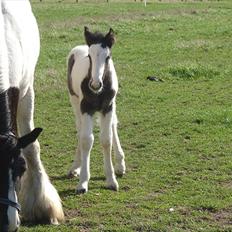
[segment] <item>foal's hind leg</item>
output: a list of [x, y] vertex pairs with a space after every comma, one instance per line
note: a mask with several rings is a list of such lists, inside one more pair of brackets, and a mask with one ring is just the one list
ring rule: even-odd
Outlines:
[[[57, 224], [63, 220], [64, 216], [60, 199], [58, 194], [56, 190], [50, 182], [48, 177], [41, 162], [40, 157], [40, 146], [37, 140], [36, 142], [26, 147], [23, 151], [23, 153], [27, 161], [27, 170], [22, 179], [21, 189], [19, 195], [20, 202], [22, 205], [22, 216], [25, 221]], [[28, 90], [24, 98], [20, 100], [18, 110], [18, 123], [20, 135], [23, 135], [28, 133], [34, 129], [34, 123], [33, 119], [34, 109], [34, 91], [32, 85]]]
[[73, 163], [71, 167], [68, 172], [68, 177], [72, 177], [80, 175], [81, 159], [81, 150], [79, 140], [80, 142], [80, 124], [81, 116], [79, 106], [79, 99], [75, 96], [70, 96], [70, 101], [72, 105], [72, 107], [74, 111], [75, 116], [75, 120], [77, 132], [78, 143], [75, 154]]
[[116, 162], [115, 167], [115, 171], [116, 175], [117, 175], [121, 176], [125, 174], [126, 169], [125, 162], [125, 158], [123, 150], [121, 146], [117, 130], [117, 126], [118, 122], [117, 117], [115, 112], [114, 110], [113, 115], [112, 129], [113, 135], [113, 146], [115, 154], [115, 160]]

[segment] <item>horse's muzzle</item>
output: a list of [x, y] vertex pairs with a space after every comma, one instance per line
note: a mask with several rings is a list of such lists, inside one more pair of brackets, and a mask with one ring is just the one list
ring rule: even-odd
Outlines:
[[89, 86], [89, 88], [95, 93], [97, 93], [101, 92], [103, 85], [103, 83], [102, 82], [98, 82], [90, 81]]

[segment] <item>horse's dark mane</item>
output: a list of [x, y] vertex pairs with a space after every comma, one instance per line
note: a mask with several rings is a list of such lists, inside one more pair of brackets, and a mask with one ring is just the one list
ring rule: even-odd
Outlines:
[[0, 134], [3, 134], [8, 132], [11, 131], [16, 134], [17, 134], [17, 130], [16, 119], [17, 110], [19, 95], [19, 89], [14, 87], [12, 87], [0, 94]]
[[0, 94], [0, 133], [2, 134], [8, 132], [10, 129], [11, 119], [11, 115], [10, 111], [9, 102], [8, 91], [6, 91]]

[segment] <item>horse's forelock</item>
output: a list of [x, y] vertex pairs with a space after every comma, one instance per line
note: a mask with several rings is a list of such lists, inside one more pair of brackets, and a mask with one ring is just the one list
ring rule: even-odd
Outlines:
[[6, 152], [10, 152], [14, 151], [17, 147], [17, 143], [18, 141], [16, 137], [12, 134], [3, 134], [5, 135], [0, 135], [0, 150], [2, 153]]

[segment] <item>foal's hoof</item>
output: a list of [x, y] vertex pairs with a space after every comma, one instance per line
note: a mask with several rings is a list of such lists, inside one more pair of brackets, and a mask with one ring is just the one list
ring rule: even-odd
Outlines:
[[125, 171], [117, 171], [119, 170], [115, 171], [116, 176], [121, 178], [122, 177], [125, 175]]
[[56, 218], [52, 218], [51, 220], [50, 218], [50, 224], [55, 225], [59, 225], [59, 223], [57, 219]]
[[115, 168], [115, 172], [116, 176], [121, 177], [126, 173], [126, 169], [125, 162], [124, 162], [120, 164], [116, 164]]
[[69, 172], [67, 175], [67, 178], [71, 179], [72, 178], [76, 177], [78, 176], [73, 173], [73, 172]]
[[119, 187], [119, 186], [116, 180], [114, 181], [116, 182], [109, 182], [106, 184], [106, 188], [110, 190], [117, 191], [118, 191]]
[[76, 170], [70, 170], [67, 175], [68, 178], [78, 177], [80, 173], [80, 170], [78, 169], [74, 169]]
[[87, 190], [85, 189], [77, 189], [76, 192], [76, 194], [80, 195], [83, 194], [87, 193]]
[[114, 191], [118, 191], [119, 187], [117, 186], [111, 185], [106, 186], [107, 189]]

